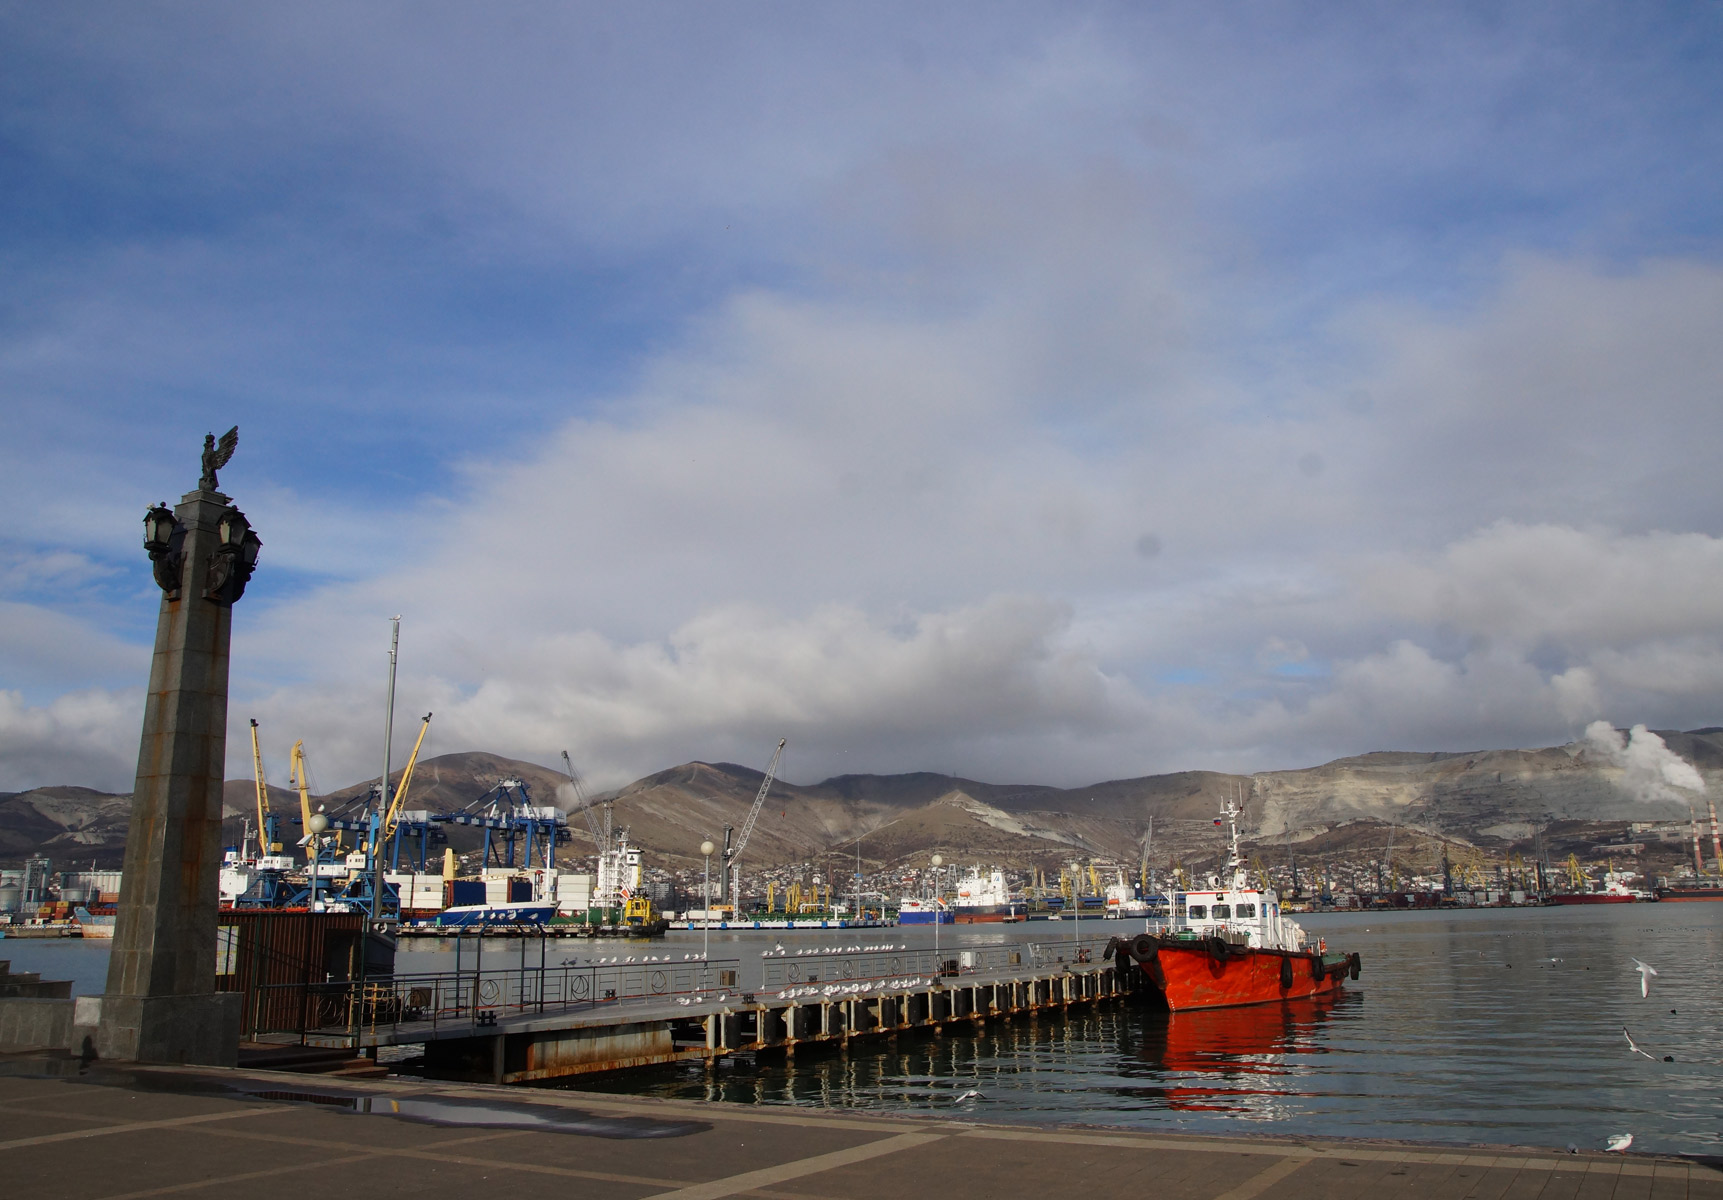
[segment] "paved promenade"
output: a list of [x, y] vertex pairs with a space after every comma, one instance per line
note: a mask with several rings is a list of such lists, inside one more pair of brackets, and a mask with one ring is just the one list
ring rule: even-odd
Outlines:
[[836, 1111], [783, 1109], [399, 1080], [357, 1080], [251, 1071], [146, 1069], [57, 1079], [0, 1076], [0, 1189], [9, 1197], [66, 1200], [143, 1200], [147, 1197], [295, 1200], [326, 1196], [477, 1200], [521, 1194], [579, 1195], [583, 1200], [713, 1200], [729, 1196], [780, 1200], [1008, 1200], [1089, 1195], [1147, 1200], [1249, 1200], [1254, 1197], [1452, 1197], [1456, 1200], [1716, 1197], [1723, 1200], [1723, 1173], [1706, 1165], [1647, 1156], [1449, 1149], [1267, 1138], [1227, 1139], [1069, 1128], [1047, 1129], [983, 1124], [964, 1118], [884, 1117]]

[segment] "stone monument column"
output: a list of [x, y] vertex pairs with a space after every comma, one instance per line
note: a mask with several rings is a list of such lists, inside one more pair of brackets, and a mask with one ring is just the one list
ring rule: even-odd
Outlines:
[[206, 437], [203, 478], [172, 511], [160, 504], [145, 517], [145, 544], [163, 594], [149, 682], [112, 952], [95, 1047], [102, 1059], [233, 1066], [237, 1058], [241, 995], [215, 991], [219, 873], [232, 603], [242, 595], [262, 544], [229, 498], [216, 490], [216, 469], [226, 464], [237, 443], [237, 428], [220, 441]]

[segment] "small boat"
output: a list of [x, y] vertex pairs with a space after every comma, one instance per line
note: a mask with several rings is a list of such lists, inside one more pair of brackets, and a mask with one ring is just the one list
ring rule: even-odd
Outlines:
[[100, 939], [111, 940], [114, 936], [117, 917], [113, 913], [94, 915], [86, 907], [80, 906], [74, 909], [74, 919], [80, 930], [81, 937], [85, 939]]
[[972, 869], [957, 885], [955, 898], [952, 907], [955, 923], [994, 923], [1023, 921], [1027, 914], [1027, 905], [1025, 901], [1011, 897], [1002, 869], [993, 868], [985, 876], [979, 867]]
[[1241, 811], [1229, 800], [1221, 815], [1231, 826], [1228, 886], [1222, 887], [1211, 875], [1211, 888], [1169, 896], [1170, 919], [1162, 932], [1112, 939], [1106, 950], [1122, 972], [1156, 994], [1174, 1011], [1273, 1003], [1339, 992], [1347, 977], [1359, 978], [1360, 956], [1331, 952], [1323, 940], [1310, 941], [1300, 925], [1284, 916], [1274, 890], [1249, 886], [1236, 823]]
[[939, 924], [953, 924], [954, 913], [939, 899], [927, 899], [904, 897], [900, 902], [897, 917], [898, 925]]

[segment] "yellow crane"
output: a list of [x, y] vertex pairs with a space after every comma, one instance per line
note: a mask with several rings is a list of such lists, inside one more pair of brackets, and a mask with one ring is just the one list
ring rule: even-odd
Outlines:
[[1586, 875], [1579, 863], [1575, 854], [1570, 853], [1566, 863], [1566, 872], [1571, 886], [1576, 890], [1584, 889], [1586, 881]]
[[259, 857], [281, 854], [282, 845], [278, 840], [270, 808], [264, 769], [260, 751], [258, 722], [254, 717], [250, 722], [250, 732], [254, 763], [254, 775], [256, 794], [257, 826], [259, 842]]
[[417, 760], [433, 714], [428, 712], [422, 719], [422, 724], [411, 755], [402, 772], [401, 779], [383, 820], [379, 825], [377, 843], [373, 850], [374, 860], [380, 863], [384, 846], [392, 836], [400, 815]]
[[306, 765], [302, 739], [296, 741], [291, 749], [288, 781], [298, 789], [301, 813], [301, 827], [305, 835], [302, 840], [308, 864], [315, 860], [315, 848]]

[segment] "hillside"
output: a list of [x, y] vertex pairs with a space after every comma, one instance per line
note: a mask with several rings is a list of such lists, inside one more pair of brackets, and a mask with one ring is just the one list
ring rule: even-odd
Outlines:
[[[1155, 860], [1206, 861], [1216, 852], [1212, 818], [1228, 795], [1243, 798], [1249, 837], [1310, 853], [1399, 839], [1400, 844], [1455, 842], [1507, 848], [1530, 837], [1533, 824], [1557, 823], [1582, 845], [1629, 821], [1686, 820], [1685, 802], [1638, 800], [1624, 790], [1621, 772], [1578, 743], [1541, 749], [1446, 753], [1380, 752], [1341, 759], [1316, 767], [1247, 776], [1193, 771], [1106, 782], [1079, 789], [994, 784], [931, 773], [839, 776], [809, 785], [775, 781], [744, 858], [750, 866], [812, 862], [860, 850], [871, 863], [896, 863], [942, 851], [953, 863], [970, 857], [1020, 865], [1050, 865], [1081, 856], [1135, 861], [1152, 824]], [[734, 764], [691, 762], [642, 778], [596, 801], [613, 803], [613, 818], [658, 864], [697, 867], [702, 839], [722, 844], [725, 825], [740, 829], [763, 777], [759, 771]], [[0, 860], [12, 865], [29, 853], [116, 866], [123, 848], [128, 799], [71, 786], [0, 795]], [[416, 771], [406, 807], [444, 813], [471, 803], [502, 779], [521, 778], [537, 803], [572, 807], [572, 790], [557, 770], [484, 752], [463, 752], [426, 760]], [[1696, 767], [1714, 790], [1723, 779], [1723, 729], [1662, 733], [1670, 747]], [[227, 838], [237, 840], [244, 817], [256, 811], [252, 782], [237, 779], [226, 784]], [[321, 795], [315, 802], [334, 811], [368, 792], [369, 782]], [[572, 818], [575, 858], [593, 850], [585, 821]], [[272, 786], [271, 801], [282, 813], [297, 816], [298, 798]], [[471, 849], [471, 838], [456, 830], [456, 849]]]

